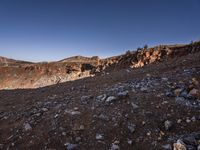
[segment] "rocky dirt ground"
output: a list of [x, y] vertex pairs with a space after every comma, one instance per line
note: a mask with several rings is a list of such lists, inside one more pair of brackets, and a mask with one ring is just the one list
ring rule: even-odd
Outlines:
[[178, 150], [200, 150], [200, 52], [196, 53], [155, 64], [151, 64], [137, 69], [127, 68], [109, 72], [92, 77], [64, 83], [42, 88], [34, 89], [0, 90], [0, 149], [13, 150], [29, 149], [68, 150], [146, 150], [162, 149], [167, 150], [173, 149]]

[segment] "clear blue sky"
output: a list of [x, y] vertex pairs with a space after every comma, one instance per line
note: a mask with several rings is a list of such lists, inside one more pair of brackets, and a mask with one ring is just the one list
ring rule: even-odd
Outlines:
[[127, 50], [133, 50], [146, 44], [153, 46], [159, 44], [186, 43], [190, 43], [191, 40], [196, 40], [200, 39], [200, 0], [0, 0], [0, 56], [10, 57], [12, 58], [33, 61], [44, 61], [57, 60], [75, 55], [82, 55], [89, 56], [98, 55], [102, 57], [117, 55], [123, 53]]

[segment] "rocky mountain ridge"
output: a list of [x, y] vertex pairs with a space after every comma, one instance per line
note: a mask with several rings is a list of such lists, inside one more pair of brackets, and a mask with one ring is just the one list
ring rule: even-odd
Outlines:
[[98, 56], [90, 57], [76, 56], [68, 58], [55, 62], [32, 63], [23, 61], [18, 61], [1, 57], [0, 60], [0, 89], [30, 88], [34, 88], [47, 86], [68, 81], [71, 81], [87, 77], [91, 77], [97, 75], [103, 74], [107, 72], [119, 70], [123, 68], [139, 68], [150, 64], [154, 64], [171, 59], [176, 58], [195, 53], [200, 51], [200, 42], [195, 42], [190, 44], [184, 45], [162, 45], [150, 48], [142, 49], [135, 51], [127, 51], [125, 54], [104, 59], [100, 59]]

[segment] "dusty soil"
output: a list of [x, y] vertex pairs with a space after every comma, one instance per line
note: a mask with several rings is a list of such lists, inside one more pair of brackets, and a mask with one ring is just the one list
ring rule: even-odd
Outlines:
[[[172, 149], [175, 142], [183, 136], [188, 136], [193, 137], [193, 134], [197, 135], [195, 145], [191, 139], [185, 146], [189, 146], [196, 150], [200, 140], [200, 102], [199, 98], [200, 82], [200, 52], [197, 53], [175, 58], [155, 64], [150, 64], [138, 69], [126, 68], [97, 75], [97, 76], [59, 84], [43, 88], [31, 89], [1, 90], [0, 93], [0, 149], [54, 149], [58, 150], [63, 149], [97, 150], [114, 149], [130, 150], [159, 149]], [[192, 89], [194, 93], [191, 93]]]

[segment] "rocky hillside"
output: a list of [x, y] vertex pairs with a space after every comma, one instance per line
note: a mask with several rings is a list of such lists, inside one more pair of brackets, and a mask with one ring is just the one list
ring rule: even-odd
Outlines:
[[200, 51], [200, 42], [196, 42], [186, 45], [163, 45], [157, 46], [152, 48], [140, 49], [136, 51], [129, 51], [125, 54], [118, 56], [102, 59], [96, 56], [90, 58], [90, 57], [77, 56], [64, 59], [57, 62], [41, 63], [32, 63], [3, 58], [0, 59], [0, 89], [30, 88], [44, 87], [45, 86], [56, 84], [68, 81], [71, 81], [87, 77], [91, 77], [97, 75], [104, 74], [111, 71], [117, 71], [124, 68], [138, 68], [146, 66], [144, 65], [154, 64], [176, 58], [195, 53]]
[[87, 61], [87, 63], [84, 59], [83, 61], [79, 60], [76, 62], [70, 61], [72, 60], [69, 60], [65, 61], [54, 62], [34, 63], [20, 63], [18, 62], [13, 65], [2, 65], [0, 68], [0, 89], [5, 89], [26, 88], [34, 88], [46, 86], [63, 82], [70, 81], [83, 78], [93, 76], [96, 67], [98, 62], [96, 61]]
[[1, 57], [0, 55], [0, 67], [5, 66], [18, 66], [22, 64], [33, 64], [33, 63], [25, 61], [21, 61], [7, 58], [5, 57]]
[[167, 61], [174, 58], [179, 58], [179, 57], [194, 53], [199, 52], [200, 50], [200, 40], [199, 42], [195, 42], [187, 45], [160, 45], [152, 48], [140, 49], [136, 51], [127, 51], [127, 53], [123, 55], [110, 58], [109, 58], [102, 60], [102, 63], [103, 69], [108, 69], [112, 68], [113, 69], [117, 69], [126, 68], [130, 66], [132, 68], [137, 68], [142, 67], [149, 64], [162, 62], [163, 61]]
[[[111, 58], [100, 60], [99, 64], [93, 68], [95, 74], [97, 68], [101, 73], [96, 73], [96, 77], [86, 78], [70, 82], [61, 83], [46, 87], [34, 89], [26, 89], [4, 90], [0, 90], [0, 149], [11, 150], [21, 149], [56, 150], [161, 150], [199, 150], [200, 146], [200, 60], [199, 43], [195, 43], [191, 45], [175, 46], [164, 46], [147, 49]], [[22, 73], [23, 72], [34, 79], [33, 75], [40, 79], [46, 75], [45, 79], [62, 71], [64, 75], [76, 72], [79, 68], [91, 68], [82, 64], [73, 62], [73, 64], [54, 63], [27, 65], [16, 68], [19, 72], [16, 71], [16, 80], [13, 80], [13, 85], [18, 78], [18, 82], [26, 83]], [[6, 67], [3, 73], [8, 74], [13, 68]], [[80, 65], [78, 68], [72, 67], [74, 64]], [[12, 77], [12, 73], [7, 77]], [[63, 70], [58, 70], [63, 67]], [[66, 73], [66, 66], [68, 66]]]

